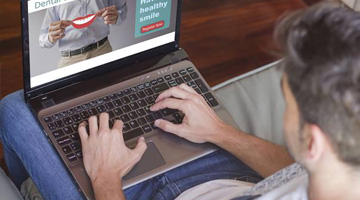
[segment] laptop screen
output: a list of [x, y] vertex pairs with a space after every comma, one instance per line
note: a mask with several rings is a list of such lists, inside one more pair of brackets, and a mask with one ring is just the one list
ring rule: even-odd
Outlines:
[[103, 67], [104, 64], [131, 56], [175, 41], [176, 33], [176, 24], [178, 0], [29, 0], [28, 5], [29, 54], [30, 66], [30, 87], [32, 88], [97, 67]]

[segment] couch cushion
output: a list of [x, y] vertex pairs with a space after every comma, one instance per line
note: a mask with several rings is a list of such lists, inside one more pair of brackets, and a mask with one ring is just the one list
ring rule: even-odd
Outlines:
[[8, 200], [17, 200], [22, 199], [22, 198], [18, 190], [11, 180], [7, 177], [3, 170], [0, 167], [0, 189], [1, 199]]

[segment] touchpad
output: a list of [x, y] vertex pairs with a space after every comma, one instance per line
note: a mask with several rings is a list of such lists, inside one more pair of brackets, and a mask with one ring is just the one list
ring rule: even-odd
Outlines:
[[142, 158], [134, 167], [123, 179], [125, 181], [135, 177], [142, 174], [166, 164], [166, 163], [162, 156], [158, 150], [153, 142], [148, 142], [147, 145], [147, 149], [144, 154]]

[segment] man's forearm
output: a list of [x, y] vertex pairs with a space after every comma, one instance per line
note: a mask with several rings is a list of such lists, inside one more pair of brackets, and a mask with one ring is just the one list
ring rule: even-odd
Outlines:
[[224, 149], [231, 153], [242, 161], [261, 175], [261, 176], [266, 177], [283, 168], [293, 163], [294, 161], [290, 154], [288, 152], [285, 147], [270, 142], [239, 131], [234, 128], [230, 126], [226, 126], [222, 129], [224, 134], [218, 134], [209, 141]]
[[93, 187], [95, 195], [96, 200], [124, 200], [126, 199], [123, 193], [122, 186], [120, 178], [113, 179], [115, 178], [112, 177], [108, 179], [107, 178], [103, 178], [100, 180], [96, 180], [92, 182]]

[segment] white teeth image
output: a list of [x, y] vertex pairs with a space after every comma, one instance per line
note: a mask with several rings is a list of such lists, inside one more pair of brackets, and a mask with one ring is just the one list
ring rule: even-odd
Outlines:
[[92, 20], [95, 16], [96, 15], [92, 15], [92, 16], [79, 20], [74, 21], [73, 23], [77, 24], [78, 25], [86, 24], [88, 22]]

